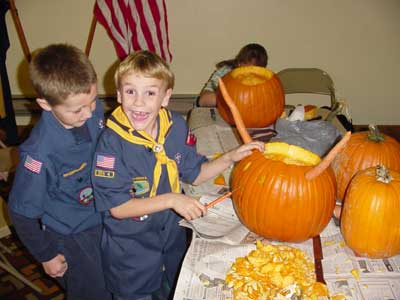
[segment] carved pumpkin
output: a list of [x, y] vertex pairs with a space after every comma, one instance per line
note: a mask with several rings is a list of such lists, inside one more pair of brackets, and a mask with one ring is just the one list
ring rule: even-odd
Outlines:
[[346, 244], [355, 252], [359, 255], [374, 258], [385, 258], [393, 256], [400, 253], [400, 173], [393, 170], [389, 170], [382, 166], [376, 166], [361, 171], [352, 179], [345, 197], [341, 220], [341, 230]]
[[336, 185], [334, 174], [331, 168], [327, 168], [322, 174], [312, 180], [307, 180], [304, 174], [320, 161], [319, 156], [302, 148], [284, 143], [275, 142], [266, 144], [266, 149], [264, 153], [256, 152], [244, 159], [233, 169], [231, 186], [234, 191], [233, 196], [236, 211], [241, 221], [253, 232], [265, 237], [288, 242], [301, 242], [317, 235], [323, 230], [328, 223], [332, 215], [335, 203]]
[[345, 148], [342, 152], [338, 154], [332, 164], [332, 167], [335, 173], [338, 189], [338, 199], [340, 200], [344, 199], [346, 190], [352, 178], [358, 171], [381, 164], [385, 165], [388, 168], [396, 171], [400, 171], [400, 143], [393, 138], [384, 134], [381, 134], [375, 126], [371, 125], [369, 131], [358, 132], [353, 134]]
[[[350, 131], [328, 154], [323, 161], [314, 153], [296, 146], [278, 142], [272, 143], [267, 143], [264, 153], [256, 151], [238, 163], [232, 174], [231, 188], [234, 192], [232, 196], [237, 214], [244, 225], [254, 232], [265, 237], [288, 242], [301, 242], [317, 235], [324, 229], [332, 215], [335, 204], [336, 192], [336, 183], [334, 174], [329, 165], [338, 151], [343, 148], [350, 136]], [[221, 79], [219, 83], [222, 92], [232, 112], [239, 132], [244, 142], [249, 143], [251, 139], [245, 128], [239, 112], [227, 91]]]
[[[245, 125], [248, 128], [266, 127], [274, 123], [281, 115], [284, 109], [284, 92], [279, 78], [270, 70], [262, 67], [254, 66], [245, 66], [234, 69], [223, 77], [224, 83], [229, 93], [234, 100], [236, 105], [239, 110]], [[220, 89], [217, 90], [217, 108], [222, 118], [231, 125], [235, 124], [230, 110], [222, 95]]]

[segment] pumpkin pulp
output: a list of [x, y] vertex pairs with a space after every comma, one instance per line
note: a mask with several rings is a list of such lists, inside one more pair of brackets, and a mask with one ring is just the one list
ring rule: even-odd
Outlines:
[[236, 79], [238, 81], [243, 85], [252, 86], [264, 83], [272, 78], [273, 74], [274, 73], [265, 68], [254, 66], [249, 66], [245, 67], [237, 68], [233, 70], [232, 70], [231, 74], [232, 78]]
[[312, 152], [300, 147], [281, 142], [274, 142], [272, 143], [267, 143], [265, 146], [264, 156], [272, 160], [278, 160], [283, 162], [287, 164], [302, 166], [312, 166], [316, 165], [321, 161], [320, 157]]

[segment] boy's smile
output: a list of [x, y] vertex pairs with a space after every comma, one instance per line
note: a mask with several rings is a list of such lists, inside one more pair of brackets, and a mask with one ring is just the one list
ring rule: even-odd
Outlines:
[[154, 138], [157, 138], [157, 118], [160, 108], [168, 105], [169, 99], [172, 93], [172, 89], [166, 89], [166, 85], [163, 80], [131, 72], [127, 74], [122, 78], [120, 87], [117, 92], [118, 98], [118, 102], [122, 104], [122, 108], [129, 120], [132, 127], [136, 130], [143, 130]]

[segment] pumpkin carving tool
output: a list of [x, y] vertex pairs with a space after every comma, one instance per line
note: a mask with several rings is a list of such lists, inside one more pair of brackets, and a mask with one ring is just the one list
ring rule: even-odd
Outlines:
[[234, 189], [236, 190], [230, 191], [222, 195], [209, 203], [208, 202], [205, 206], [207, 210], [208, 209], [212, 207], [221, 202], [232, 195], [233, 193], [239, 189], [239, 188]]

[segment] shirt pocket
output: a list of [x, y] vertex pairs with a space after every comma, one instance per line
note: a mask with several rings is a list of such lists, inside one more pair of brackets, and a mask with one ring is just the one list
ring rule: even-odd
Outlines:
[[74, 202], [83, 205], [87, 206], [93, 202], [93, 189], [91, 184], [90, 173], [90, 166], [85, 162], [80, 165], [75, 166], [65, 167], [60, 170], [59, 183], [59, 189], [61, 193], [61, 200], [68, 202]]

